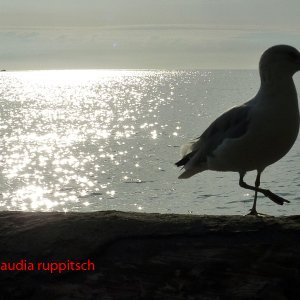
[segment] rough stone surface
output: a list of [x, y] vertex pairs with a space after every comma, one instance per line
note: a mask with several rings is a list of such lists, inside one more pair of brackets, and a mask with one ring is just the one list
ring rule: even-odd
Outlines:
[[97, 266], [95, 271], [66, 271], [61, 273], [42, 271], [0, 271], [0, 291], [2, 299], [101, 299], [105, 300], [140, 299], [188, 300], [247, 299], [300, 299], [300, 216], [259, 218], [248, 216], [204, 216], [147, 214], [110, 211], [90, 213], [44, 213], [0, 212], [0, 263], [17, 262], [24, 258], [27, 262], [44, 262], [85, 261], [89, 259]]

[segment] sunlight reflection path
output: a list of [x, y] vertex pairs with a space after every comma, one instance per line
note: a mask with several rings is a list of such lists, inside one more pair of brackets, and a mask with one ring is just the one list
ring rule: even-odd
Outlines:
[[[158, 94], [155, 86], [163, 81], [163, 76], [158, 72], [144, 71], [42, 71], [10, 73], [3, 88], [2, 99], [3, 115], [1, 121], [1, 128], [4, 138], [1, 145], [1, 161], [3, 161], [3, 177], [7, 187], [3, 194], [1, 206], [11, 210], [76, 210], [90, 206], [92, 201], [99, 202], [97, 206], [101, 208], [101, 203], [107, 208], [109, 199], [118, 197], [119, 193], [114, 182], [133, 183], [143, 183], [136, 170], [141, 167], [140, 157], [143, 153], [144, 145], [141, 133], [149, 139], [157, 140], [167, 125], [160, 125], [156, 120], [159, 106], [169, 99]], [[141, 205], [133, 202], [132, 206], [137, 210], [143, 210]], [[137, 136], [141, 140], [134, 140]]]

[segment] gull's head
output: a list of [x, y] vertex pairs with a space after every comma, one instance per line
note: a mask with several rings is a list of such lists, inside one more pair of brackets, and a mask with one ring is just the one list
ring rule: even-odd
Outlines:
[[290, 77], [294, 75], [298, 71], [300, 71], [300, 55], [299, 51], [295, 48], [291, 46], [285, 45], [277, 45], [267, 49], [262, 55], [259, 64], [259, 68], [262, 79], [273, 79], [277, 78]]

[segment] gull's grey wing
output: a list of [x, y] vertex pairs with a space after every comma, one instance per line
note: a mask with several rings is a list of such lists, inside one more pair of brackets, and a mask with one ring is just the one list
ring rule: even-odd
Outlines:
[[190, 144], [190, 153], [184, 156], [181, 160], [176, 163], [176, 166], [183, 166], [191, 160], [197, 152], [197, 163], [205, 163], [208, 157], [213, 155], [214, 150], [220, 145], [227, 139], [235, 139], [241, 137], [247, 133], [250, 117], [250, 113], [251, 107], [245, 104], [241, 106], [234, 107], [223, 114], [212, 123], [195, 142]]

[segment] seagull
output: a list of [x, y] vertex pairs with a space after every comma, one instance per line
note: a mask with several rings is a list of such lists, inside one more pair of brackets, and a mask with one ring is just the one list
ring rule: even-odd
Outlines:
[[[181, 147], [182, 157], [175, 165], [185, 170], [178, 179], [185, 179], [206, 170], [239, 172], [239, 187], [255, 191], [254, 200], [249, 215], [259, 216], [256, 209], [257, 195], [259, 192], [281, 206], [289, 201], [273, 193], [269, 190], [260, 187], [260, 181], [261, 175], [265, 168], [279, 160], [288, 153], [297, 138], [299, 127], [299, 113], [297, 93], [293, 80], [293, 75], [300, 70], [300, 52], [292, 46], [284, 45], [276, 45], [269, 48], [262, 54], [259, 64], [259, 71], [261, 82], [258, 92], [252, 99], [241, 105], [232, 108], [225, 112], [212, 123], [202, 134], [199, 138]], [[256, 170], [257, 174], [254, 186], [247, 184], [244, 180], [245, 173]]]

